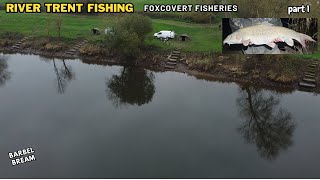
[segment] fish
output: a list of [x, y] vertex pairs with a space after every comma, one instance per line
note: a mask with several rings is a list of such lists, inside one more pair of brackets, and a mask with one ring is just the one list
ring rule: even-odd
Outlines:
[[239, 29], [228, 36], [224, 39], [223, 44], [243, 44], [244, 46], [255, 45], [266, 45], [273, 49], [276, 45], [277, 42], [284, 42], [289, 46], [293, 47], [294, 45], [294, 40], [298, 41], [302, 46], [302, 47], [306, 48], [306, 41], [315, 42], [317, 42], [309, 36], [305, 34], [294, 31], [294, 30], [279, 26], [275, 26], [271, 24], [258, 24], [260, 25], [256, 25], [243, 28]]

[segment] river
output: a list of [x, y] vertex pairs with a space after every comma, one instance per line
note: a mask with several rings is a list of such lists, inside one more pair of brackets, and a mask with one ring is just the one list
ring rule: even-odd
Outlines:
[[[156, 72], [139, 68], [116, 66], [90, 65], [78, 60], [68, 60], [50, 59], [33, 55], [0, 55], [0, 178], [320, 178], [320, 142], [318, 138], [320, 134], [320, 96], [310, 93], [296, 91], [288, 93], [282, 93], [254, 87], [241, 87], [234, 83], [223, 83], [198, 79], [181, 73], [171, 72]], [[13, 166], [7, 153], [30, 147], [33, 149], [37, 160]]]

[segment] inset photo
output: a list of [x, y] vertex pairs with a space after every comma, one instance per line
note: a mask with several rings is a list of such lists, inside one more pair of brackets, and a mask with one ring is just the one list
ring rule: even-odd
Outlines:
[[318, 33], [318, 18], [224, 18], [222, 26], [223, 30], [223, 53], [226, 54], [311, 54], [315, 53], [317, 49]]

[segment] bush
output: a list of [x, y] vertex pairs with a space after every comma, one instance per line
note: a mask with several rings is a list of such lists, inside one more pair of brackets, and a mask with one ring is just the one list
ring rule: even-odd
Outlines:
[[106, 44], [112, 49], [110, 50], [114, 50], [118, 53], [127, 58], [137, 58], [144, 43], [144, 41], [148, 33], [152, 32], [152, 24], [150, 18], [137, 14], [129, 14], [131, 15], [126, 15], [121, 19], [119, 21], [114, 30], [115, 31], [115, 35], [111, 35], [107, 36], [106, 40]]
[[116, 29], [118, 29], [127, 30], [128, 32], [135, 33], [142, 42], [145, 40], [147, 34], [151, 32], [152, 30], [152, 24], [151, 19], [145, 16], [137, 14], [128, 14], [130, 15], [126, 15], [120, 20]]
[[122, 55], [127, 58], [137, 58], [140, 53], [140, 51], [141, 41], [136, 33], [132, 33], [129, 31], [125, 29], [119, 29], [115, 37], [113, 46], [117, 49], [118, 52]]

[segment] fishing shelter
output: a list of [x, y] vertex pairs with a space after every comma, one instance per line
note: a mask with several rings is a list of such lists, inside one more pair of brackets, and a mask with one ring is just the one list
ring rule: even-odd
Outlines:
[[182, 34], [177, 38], [181, 41], [190, 41], [191, 40], [190, 36], [189, 36], [186, 34]]

